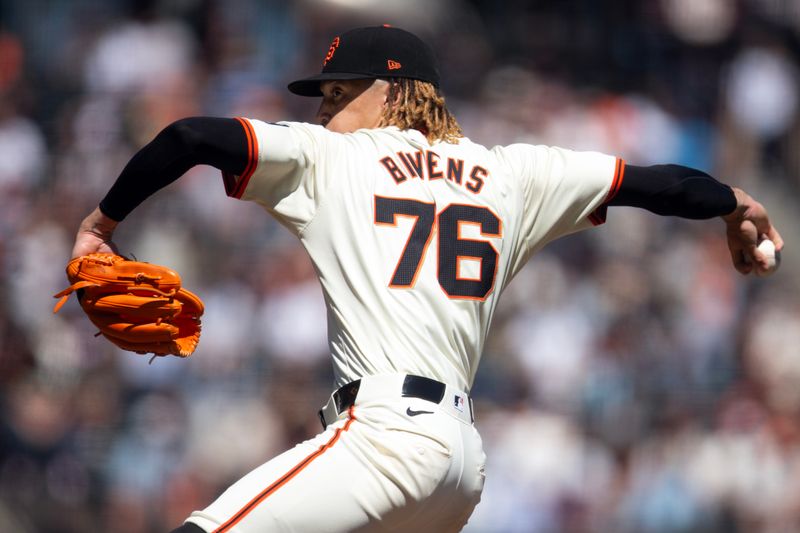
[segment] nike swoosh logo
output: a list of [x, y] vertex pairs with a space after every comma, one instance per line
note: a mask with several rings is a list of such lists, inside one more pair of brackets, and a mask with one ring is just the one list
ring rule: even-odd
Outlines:
[[432, 411], [420, 410], [419, 411], [413, 410], [409, 407], [408, 409], [407, 407], [406, 414], [409, 416], [415, 416], [423, 414], [433, 414], [433, 412]]

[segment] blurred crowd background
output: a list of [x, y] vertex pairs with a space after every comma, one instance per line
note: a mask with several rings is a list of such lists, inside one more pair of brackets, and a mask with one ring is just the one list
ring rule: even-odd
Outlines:
[[697, 167], [747, 190], [767, 205], [787, 243], [781, 271], [769, 278], [742, 277], [730, 266], [722, 222], [668, 219], [633, 209], [613, 208], [604, 226], [555, 242], [534, 258], [504, 295], [473, 391], [488, 458], [485, 494], [466, 530], [473, 533], [784, 533], [800, 531], [800, 316], [798, 252], [800, 181], [800, 0], [62, 0], [1, 0], [0, 16], [0, 532], [168, 532], [251, 468], [319, 430], [316, 412], [332, 390], [321, 292], [307, 257], [292, 236], [255, 205], [228, 199], [216, 170], [201, 166], [142, 205], [119, 228], [116, 240], [127, 255], [172, 266], [207, 304], [202, 342], [190, 360], [141, 356], [116, 350], [93, 329], [73, 298], [59, 314], [52, 315], [53, 294], [66, 286], [64, 270], [79, 221], [94, 208], [129, 158], [169, 122], [188, 115], [246, 116], [266, 120], [313, 120], [318, 102], [290, 95], [285, 83], [318, 70], [332, 36], [354, 26], [387, 23], [412, 30], [433, 44], [441, 62], [444, 93], [469, 138], [487, 145], [528, 142], [602, 151], [641, 165], [671, 162]]

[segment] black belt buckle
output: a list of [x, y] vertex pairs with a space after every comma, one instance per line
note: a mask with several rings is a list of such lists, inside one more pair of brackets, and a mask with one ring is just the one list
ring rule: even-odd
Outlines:
[[335, 405], [337, 410], [337, 414], [340, 414], [354, 405], [360, 386], [361, 379], [349, 383], [339, 388], [333, 395]]
[[[333, 393], [333, 399], [337, 414], [338, 415], [352, 406], [355, 402], [360, 386], [360, 379], [359, 379], [342, 386]], [[327, 426], [327, 425], [324, 415], [324, 409], [322, 409], [317, 413], [324, 430]]]
[[411, 375], [407, 375], [404, 380], [402, 388], [402, 397], [413, 397], [423, 399], [438, 404], [442, 401], [445, 393], [445, 385], [438, 381], [426, 377]]

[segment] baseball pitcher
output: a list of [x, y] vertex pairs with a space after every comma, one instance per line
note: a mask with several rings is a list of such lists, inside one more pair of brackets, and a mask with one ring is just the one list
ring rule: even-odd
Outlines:
[[316, 125], [292, 122], [266, 123], [253, 118], [187, 118], [169, 125], [129, 161], [97, 209], [80, 224], [72, 257], [116, 250], [111, 238], [115, 227], [141, 202], [200, 163], [220, 169], [228, 196], [258, 203], [301, 241], [316, 268], [327, 305], [329, 346], [336, 378], [332, 393], [320, 412], [322, 432], [249, 472], [204, 509], [193, 512], [175, 532], [456, 532], [463, 528], [482, 495], [485, 458], [469, 394], [500, 294], [533, 254], [556, 238], [604, 223], [608, 206], [636, 206], [659, 214], [699, 219], [723, 217], [734, 267], [743, 274], [764, 272], [769, 266], [756, 245], [768, 237], [779, 251], [784, 244], [762, 205], [740, 190], [723, 184], [699, 170], [673, 165], [638, 167], [611, 155], [524, 144], [488, 148], [467, 139], [446, 106], [432, 50], [416, 36], [398, 28], [384, 26], [353, 29], [336, 37], [326, 52], [321, 73], [289, 84], [289, 90], [298, 95], [321, 98]]

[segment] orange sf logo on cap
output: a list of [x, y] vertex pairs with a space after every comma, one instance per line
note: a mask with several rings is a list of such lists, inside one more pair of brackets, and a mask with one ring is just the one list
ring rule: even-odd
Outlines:
[[323, 66], [327, 65], [328, 62], [333, 56], [340, 43], [340, 38], [338, 37], [334, 38], [331, 44], [323, 62]]

